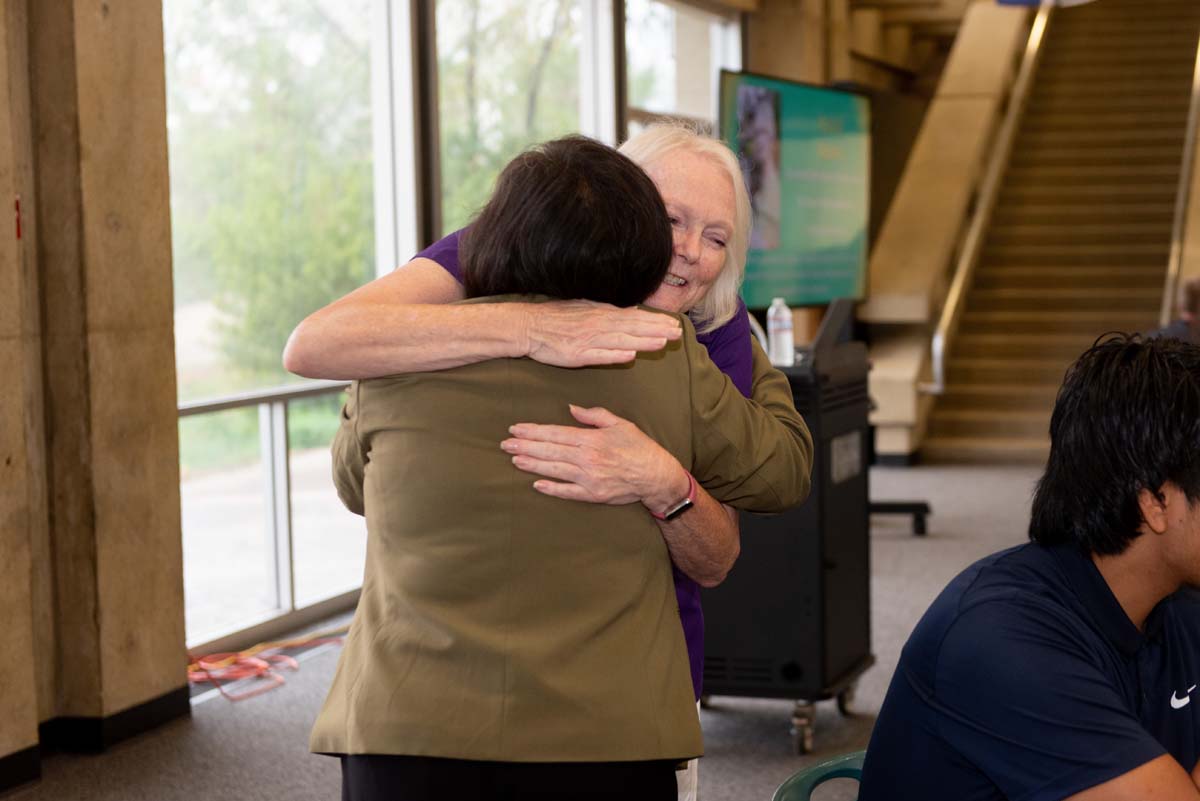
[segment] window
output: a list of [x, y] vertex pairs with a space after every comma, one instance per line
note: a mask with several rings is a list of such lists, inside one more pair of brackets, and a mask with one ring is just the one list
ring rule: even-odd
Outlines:
[[611, 142], [615, 140], [612, 84], [611, 3], [588, 0], [436, 0], [436, 14], [442, 234], [463, 227], [491, 193], [496, 175], [512, 157], [530, 144], [577, 131]]
[[[362, 519], [343, 511], [330, 483], [328, 443], [337, 427], [340, 383], [303, 381], [282, 371], [281, 352], [290, 331], [306, 314], [406, 260], [417, 248], [418, 209], [431, 215], [445, 232], [461, 227], [489, 196], [496, 174], [513, 155], [532, 143], [576, 131], [616, 143], [615, 0], [185, 0], [164, 0], [183, 518], [187, 639], [194, 646], [260, 624], [275, 625], [282, 616], [342, 603], [361, 581], [366, 535]], [[436, 83], [440, 204], [418, 187], [419, 81]], [[436, 74], [414, 74], [419, 41], [412, 25], [427, 12], [434, 18]]]
[[723, 16], [682, 3], [656, 0], [627, 0], [625, 5], [626, 27], [626, 67], [630, 133], [658, 117], [682, 118], [715, 127], [718, 105], [717, 83], [720, 69], [736, 70], [741, 68], [740, 33], [736, 15]]
[[[293, 401], [276, 389], [301, 382], [283, 370], [279, 360], [288, 333], [306, 314], [374, 277], [376, 265], [374, 81], [384, 80], [373, 49], [387, 46], [391, 3], [381, 0], [165, 0], [164, 11], [176, 319], [176, 355], [180, 424], [186, 616], [189, 643], [217, 636], [355, 586], [360, 580], [365, 531], [361, 519], [343, 514], [320, 462], [337, 422], [338, 399], [330, 394]], [[291, 485], [298, 487], [305, 517], [297, 542], [292, 541]], [[233, 393], [261, 393], [275, 387], [272, 397], [229, 401]], [[309, 507], [317, 496], [327, 508], [319, 515]]]

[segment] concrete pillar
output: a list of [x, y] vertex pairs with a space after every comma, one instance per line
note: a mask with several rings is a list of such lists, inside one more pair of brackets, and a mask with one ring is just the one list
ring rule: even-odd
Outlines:
[[883, 38], [882, 13], [880, 9], [872, 8], [854, 9], [851, 16], [851, 34], [852, 46], [855, 51], [861, 54], [877, 58], [883, 58]]
[[0, 2], [0, 302], [0, 372], [6, 385], [0, 395], [0, 554], [0, 625], [5, 632], [5, 647], [0, 649], [0, 792], [40, 775], [38, 726], [42, 710], [41, 699], [52, 687], [52, 681], [38, 672], [38, 642], [35, 638], [35, 617], [41, 627], [51, 623], [38, 607], [46, 600], [46, 584], [41, 584], [41, 599], [35, 589], [34, 566], [44, 555], [47, 534], [41, 384], [41, 323], [38, 276], [31, 246], [31, 228], [24, 224], [18, 237], [17, 198], [31, 195], [31, 173], [25, 2]]
[[910, 54], [912, 47], [912, 28], [907, 25], [890, 25], [884, 29], [883, 52], [884, 59], [894, 64], [905, 66], [910, 65]]
[[186, 688], [172, 298], [168, 172], [161, 4], [155, 0], [119, 3], [102, 0], [77, 0], [73, 3], [36, 3], [31, 6], [31, 25], [40, 257], [46, 318], [46, 387], [48, 404], [51, 517], [61, 660], [57, 717], [105, 718]]
[[787, 79], [819, 84], [825, 83], [827, 78], [825, 0], [762, 0], [758, 11], [747, 15], [746, 28], [747, 51], [744, 58], [747, 70]]
[[[39, 2], [0, 0], [4, 4], [0, 94], [0, 211], [18, 193], [22, 200], [22, 239], [0, 227], [0, 365], [11, 389], [0, 401], [0, 548], [0, 609], [10, 647], [0, 650], [0, 790], [4, 787], [3, 759], [35, 743], [73, 750], [94, 750], [188, 711], [184, 629], [162, 12], [159, 0]], [[11, 435], [13, 419], [21, 421], [20, 438]], [[17, 661], [30, 671], [27, 676], [12, 672]]]
[[851, 56], [851, 16], [849, 0], [828, 0], [827, 10], [828, 16], [828, 77], [830, 81], [848, 81], [853, 79], [853, 70]]

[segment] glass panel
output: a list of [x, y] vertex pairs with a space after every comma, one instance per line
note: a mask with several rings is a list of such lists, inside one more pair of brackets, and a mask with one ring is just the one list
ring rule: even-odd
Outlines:
[[290, 451], [294, 577], [297, 607], [302, 607], [356, 588], [362, 581], [366, 544], [366, 529], [364, 519], [347, 511], [338, 498], [331, 479], [330, 443], [339, 424], [343, 393], [339, 392], [328, 396], [290, 401], [288, 419]]
[[241, 628], [276, 607], [272, 565], [274, 554], [269, 527], [266, 481], [261, 457], [258, 410], [254, 407], [183, 417], [179, 424], [186, 633], [188, 642], [202, 641]]
[[578, 130], [580, 122], [580, 47], [581, 3], [575, 0], [438, 0], [436, 11], [443, 234], [462, 227], [489, 195], [499, 170], [526, 145]]
[[283, 372], [279, 358], [288, 333], [307, 313], [374, 277], [374, 237], [370, 55], [370, 0], [164, 0], [164, 13], [179, 398], [188, 400], [299, 380]]
[[721, 69], [740, 69], [739, 33], [737, 23], [727, 18], [680, 3], [662, 2], [658, 0], [626, 0], [626, 46], [628, 103], [635, 113], [631, 115], [631, 131], [644, 121], [643, 114], [660, 114], [686, 117], [715, 123], [717, 110], [717, 77]]
[[626, 0], [626, 66], [628, 86], [628, 102], [631, 107], [668, 113], [675, 109], [675, 68], [674, 9], [666, 4], [649, 0]]

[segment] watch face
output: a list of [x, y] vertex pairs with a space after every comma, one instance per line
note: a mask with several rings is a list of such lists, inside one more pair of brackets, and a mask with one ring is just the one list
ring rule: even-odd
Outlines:
[[667, 512], [664, 516], [664, 520], [670, 521], [678, 517], [693, 506], [693, 502], [690, 498], [686, 498], [675, 507]]

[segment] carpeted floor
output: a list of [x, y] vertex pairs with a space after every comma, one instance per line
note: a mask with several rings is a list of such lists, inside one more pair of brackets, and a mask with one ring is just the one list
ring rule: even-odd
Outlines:
[[[768, 801], [780, 782], [797, 769], [836, 754], [864, 748], [905, 638], [930, 601], [950, 578], [977, 557], [1025, 540], [1030, 494], [1039, 471], [1022, 467], [925, 466], [914, 468], [872, 468], [872, 499], [928, 500], [933, 510], [927, 538], [913, 538], [907, 518], [878, 516], [872, 520], [872, 632], [877, 663], [859, 682], [853, 717], [841, 718], [833, 701], [819, 704], [815, 752], [802, 758], [793, 754], [789, 733], [791, 702], [717, 697], [701, 715], [707, 752], [701, 764], [702, 801]], [[53, 755], [43, 762], [43, 780], [5, 795], [3, 801], [204, 801], [244, 797], [305, 801], [330, 801], [341, 797], [337, 762], [307, 753], [307, 734], [336, 665], [337, 649], [313, 651], [282, 688], [234, 705], [218, 697], [194, 705], [192, 716], [123, 743], [98, 756]], [[854, 783], [842, 780], [826, 786], [817, 798], [823, 801], [854, 798]]]

